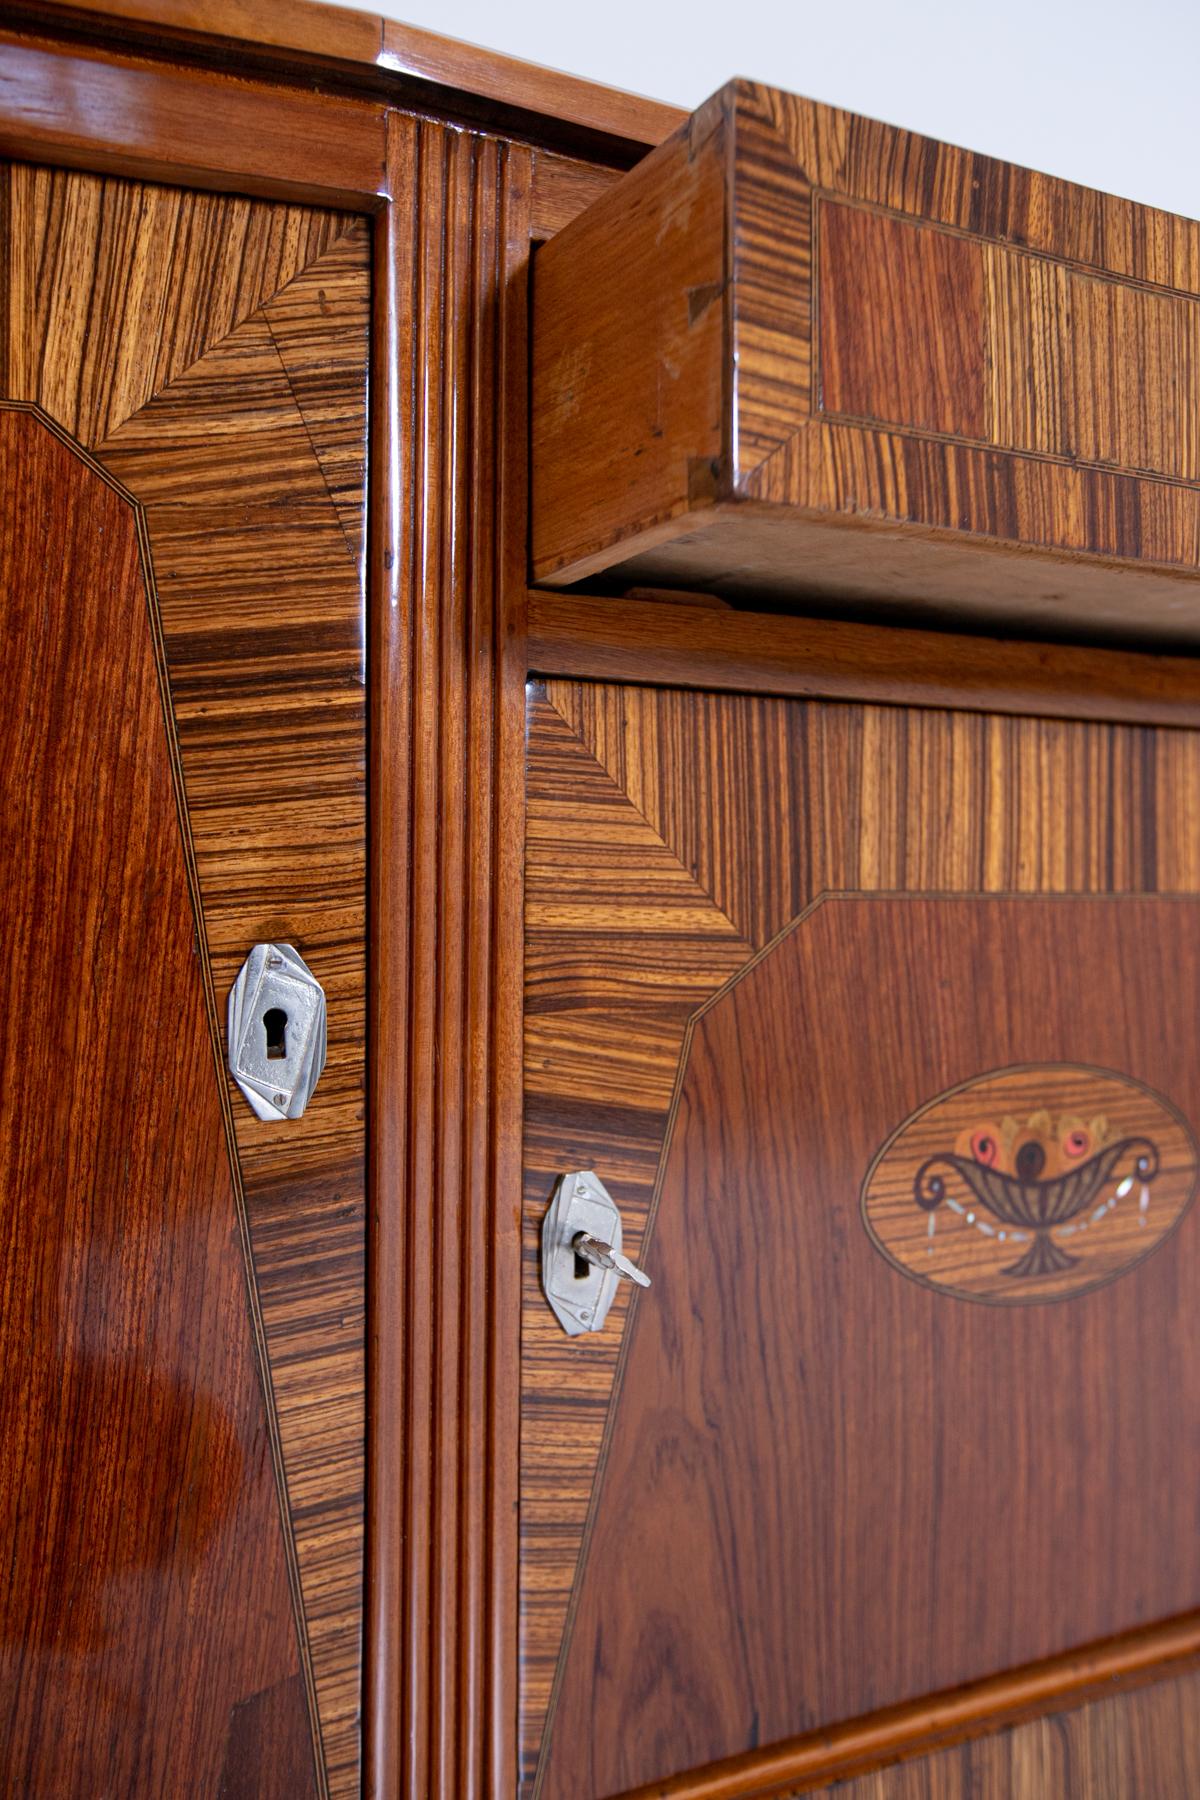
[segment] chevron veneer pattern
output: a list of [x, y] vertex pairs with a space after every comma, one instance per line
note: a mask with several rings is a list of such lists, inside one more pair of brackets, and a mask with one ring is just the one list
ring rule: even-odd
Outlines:
[[326, 988], [330, 1059], [303, 1124], [264, 1125], [233, 1095], [235, 1125], [329, 1787], [334, 1795], [358, 1793], [364, 1395], [363, 1339], [365, 904], [363, 546], [370, 251], [367, 221], [348, 215], [12, 164], [0, 169], [0, 245], [8, 274], [0, 314], [0, 368], [8, 396], [36, 402], [81, 440], [141, 502], [147, 522], [216, 998], [219, 1008], [250, 945], [268, 937], [295, 942]]
[[522, 1466], [522, 1776], [532, 1786], [626, 1314], [621, 1296], [603, 1333], [571, 1340], [562, 1333], [539, 1291], [539, 1223], [559, 1172], [593, 1166], [617, 1198], [631, 1254], [638, 1256], [689, 1016], [821, 892], [1076, 893], [1193, 892], [1200, 884], [1200, 847], [1188, 823], [1200, 801], [1200, 737], [1195, 732], [552, 680], [530, 690], [526, 876], [525, 1166]]

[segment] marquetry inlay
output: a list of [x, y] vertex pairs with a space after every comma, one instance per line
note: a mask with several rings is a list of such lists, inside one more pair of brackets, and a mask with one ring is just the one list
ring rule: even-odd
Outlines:
[[967, 1298], [1013, 1303], [1045, 1301], [1082, 1293], [1124, 1273], [1161, 1245], [1178, 1224], [1195, 1197], [1198, 1151], [1192, 1130], [1170, 1101], [1128, 1076], [1071, 1064], [1012, 1067], [982, 1074], [925, 1103], [899, 1126], [873, 1160], [861, 1192], [863, 1222], [880, 1251], [906, 1275]]

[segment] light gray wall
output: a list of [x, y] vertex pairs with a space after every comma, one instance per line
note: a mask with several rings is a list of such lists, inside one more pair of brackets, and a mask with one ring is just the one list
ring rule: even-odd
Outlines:
[[820, 0], [503, 0], [400, 0], [381, 9], [406, 22], [692, 109], [733, 74], [746, 75], [984, 152], [1200, 218], [1200, 0]]

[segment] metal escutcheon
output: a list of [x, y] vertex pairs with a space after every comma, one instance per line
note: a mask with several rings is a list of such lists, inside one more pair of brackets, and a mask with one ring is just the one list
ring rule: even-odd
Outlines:
[[577, 1171], [561, 1176], [542, 1225], [542, 1286], [549, 1304], [568, 1335], [574, 1336], [602, 1329], [622, 1278], [644, 1287], [650, 1287], [650, 1278], [621, 1253], [622, 1229], [618, 1207], [593, 1171]]
[[323, 989], [291, 944], [257, 944], [246, 959], [230, 993], [228, 1007], [228, 1053], [230, 1073], [258, 1117], [265, 1120], [299, 1119], [312, 1095], [324, 1065], [326, 1053], [326, 1007]]

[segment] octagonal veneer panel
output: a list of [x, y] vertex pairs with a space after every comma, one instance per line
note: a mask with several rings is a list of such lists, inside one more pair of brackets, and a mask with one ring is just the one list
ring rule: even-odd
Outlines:
[[4, 857], [0, 879], [6, 1040], [0, 1098], [0, 1252], [5, 1280], [0, 1319], [0, 1690], [0, 1787], [12, 1794], [158, 1796], [171, 1792], [295, 1800], [316, 1792], [313, 1743], [231, 1156], [180, 815], [151, 588], [136, 507], [91, 459], [34, 409], [0, 405], [0, 584], [4, 605]]
[[[614, 1792], [1035, 1661], [1200, 1605], [1195, 1496], [1200, 1476], [1200, 1360], [1194, 1344], [1194, 1296], [1200, 1287], [1200, 1229], [1189, 1207], [1200, 1104], [1200, 903], [1186, 898], [830, 897], [817, 904], [701, 1011], [691, 1029], [644, 1262], [655, 1284], [635, 1305], [597, 1484], [543, 1767], [543, 1800]], [[966, 1198], [941, 1211], [928, 1255], [921, 1166], [945, 1148], [972, 1178], [985, 1169], [1026, 1195], [999, 1255], [1000, 1214]], [[862, 1201], [886, 1149], [896, 1189], [917, 1224], [911, 1270], [882, 1246]], [[1047, 1216], [1054, 1182], [1120, 1143], [1084, 1209]], [[984, 1262], [978, 1294], [923, 1278], [946, 1256], [959, 1272], [976, 1245]], [[1029, 1258], [1035, 1238], [1102, 1283], [1065, 1278], [1056, 1254]], [[966, 1092], [941, 1127], [929, 1102]], [[1153, 1141], [1161, 1173], [1150, 1172], [1135, 1141]], [[901, 1169], [905, 1122], [922, 1119]]]

